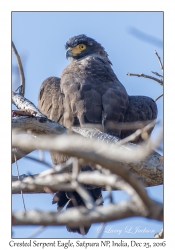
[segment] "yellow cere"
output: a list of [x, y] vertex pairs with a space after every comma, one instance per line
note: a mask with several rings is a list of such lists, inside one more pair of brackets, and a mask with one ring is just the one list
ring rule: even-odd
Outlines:
[[80, 44], [78, 45], [73, 48], [69, 48], [73, 54], [75, 56], [79, 54], [84, 50], [86, 49], [86, 45], [84, 44]]

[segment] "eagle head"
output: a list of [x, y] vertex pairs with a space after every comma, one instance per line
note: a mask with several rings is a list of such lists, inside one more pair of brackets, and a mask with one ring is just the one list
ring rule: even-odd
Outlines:
[[80, 59], [93, 54], [95, 55], [99, 55], [103, 57], [107, 57], [108, 59], [108, 55], [100, 43], [91, 38], [86, 36], [87, 35], [82, 34], [82, 35], [75, 36], [69, 39], [66, 44], [65, 47], [67, 51], [66, 54], [66, 58], [71, 58], [72, 60], [76, 59], [74, 60]]

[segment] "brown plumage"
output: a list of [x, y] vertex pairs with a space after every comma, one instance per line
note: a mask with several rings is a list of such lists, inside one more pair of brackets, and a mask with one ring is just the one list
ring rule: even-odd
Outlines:
[[[93, 39], [84, 35], [80, 35], [70, 39], [66, 44], [67, 51], [66, 56], [71, 58], [71, 62], [63, 71], [60, 78], [56, 77], [49, 77], [42, 83], [39, 94], [38, 101], [38, 107], [42, 113], [46, 115], [48, 118], [60, 123], [68, 128], [72, 126], [84, 126], [88, 124], [99, 125], [104, 132], [123, 138], [124, 138], [136, 130], [123, 131], [115, 126], [120, 122], [127, 122], [146, 121], [156, 119], [157, 115], [157, 107], [155, 103], [151, 98], [143, 96], [128, 96], [128, 95], [124, 87], [120, 82], [112, 69], [110, 61], [107, 54], [102, 46]], [[63, 207], [68, 202], [67, 208], [74, 206], [73, 201], [74, 197], [77, 205], [84, 205], [82, 200], [77, 193], [73, 192], [70, 196], [70, 192], [57, 192], [54, 198], [53, 203], [57, 202], [58, 207]], [[52, 151], [51, 157], [54, 164], [65, 162], [68, 158], [68, 157]], [[95, 200], [101, 198], [101, 191], [99, 188], [89, 191], [94, 199]], [[68, 231], [77, 232], [86, 235], [90, 227], [84, 227], [83, 232], [78, 228], [67, 228]], [[91, 171], [91, 167], [87, 166], [82, 169]]]

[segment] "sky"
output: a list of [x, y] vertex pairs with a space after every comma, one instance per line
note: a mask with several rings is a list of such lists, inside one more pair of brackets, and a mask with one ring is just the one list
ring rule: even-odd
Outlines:
[[[150, 71], [155, 71], [162, 75], [159, 64], [154, 52], [156, 50], [163, 61], [163, 12], [12, 12], [12, 39], [20, 55], [23, 62], [26, 84], [26, 88], [25, 97], [31, 101], [37, 106], [37, 101], [39, 89], [42, 82], [49, 76], [60, 76], [62, 71], [69, 63], [65, 56], [65, 49], [64, 45], [69, 38], [76, 35], [83, 34], [93, 38], [100, 43], [106, 50], [113, 65], [113, 69], [119, 79], [125, 87], [129, 95], [143, 95], [148, 96], [154, 99], [163, 93], [163, 88], [156, 82], [148, 79], [135, 77], [128, 77], [126, 73], [142, 73], [154, 76]], [[133, 218], [107, 223], [102, 238], [153, 238], [154, 234], [162, 229], [162, 223], [142, 218]], [[57, 211], [56, 206], [51, 204], [52, 198], [52, 194], [24, 194], [25, 204], [27, 210], [34, 209], [53, 211]], [[64, 226], [59, 226], [55, 227], [47, 227], [36, 237], [41, 238], [81, 238], [80, 234], [69, 233]], [[18, 163], [20, 174], [36, 174], [47, 169], [42, 165], [26, 159], [20, 159]], [[38, 227], [31, 226], [21, 227], [13, 227], [13, 238], [28, 238]], [[151, 198], [161, 202], [163, 201], [163, 185], [147, 188], [147, 191]], [[16, 59], [12, 52], [12, 89], [15, 90], [19, 85], [19, 78], [17, 75]], [[12, 211], [23, 210], [21, 195], [12, 195]], [[101, 224], [93, 224], [86, 237], [89, 238], [96, 238]], [[113, 195], [116, 203], [128, 198], [123, 191], [113, 191]], [[163, 121], [163, 97], [157, 101], [158, 111], [158, 121]], [[12, 174], [17, 176], [16, 165], [12, 164]], [[45, 153], [45, 157], [46, 161], [51, 162], [49, 153]], [[35, 151], [30, 156], [39, 157], [39, 152]], [[138, 232], [137, 229], [145, 229], [149, 232], [145, 233]], [[152, 135], [155, 136], [159, 128], [157, 125]], [[129, 234], [128, 228], [132, 228]], [[108, 194], [103, 192], [104, 197]]]

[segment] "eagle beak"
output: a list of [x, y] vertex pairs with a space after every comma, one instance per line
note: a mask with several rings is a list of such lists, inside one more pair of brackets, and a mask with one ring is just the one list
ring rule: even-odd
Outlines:
[[73, 54], [71, 50], [69, 50], [71, 49], [67, 50], [66, 55], [67, 60], [68, 58], [73, 56]]

